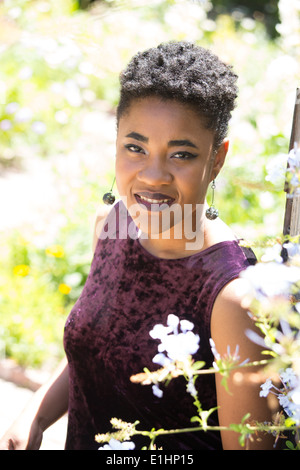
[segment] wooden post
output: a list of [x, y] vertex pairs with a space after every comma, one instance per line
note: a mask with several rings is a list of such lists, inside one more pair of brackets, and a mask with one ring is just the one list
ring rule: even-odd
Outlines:
[[[289, 187], [286, 181], [284, 190], [287, 193], [286, 198], [286, 206], [285, 211], [283, 231], [283, 235], [288, 235], [294, 237], [300, 235], [300, 194], [293, 195], [289, 193]], [[296, 99], [295, 103], [293, 119], [291, 136], [290, 140], [289, 151], [294, 148], [295, 142], [300, 148], [300, 89], [297, 87], [296, 94]]]

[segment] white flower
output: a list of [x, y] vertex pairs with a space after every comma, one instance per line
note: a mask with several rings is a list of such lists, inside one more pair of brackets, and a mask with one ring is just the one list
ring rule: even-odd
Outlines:
[[[200, 337], [191, 331], [194, 327], [193, 323], [187, 320], [180, 320], [177, 316], [170, 314], [167, 319], [167, 326], [160, 324], [155, 325], [149, 333], [153, 339], [159, 339], [160, 343], [158, 346], [158, 354], [155, 355], [152, 360], [154, 363], [166, 368], [170, 371], [176, 367], [176, 361], [184, 362], [192, 355], [196, 353], [199, 347]], [[161, 397], [163, 392], [161, 390], [157, 385], [153, 385], [153, 392], [156, 396]]]
[[282, 246], [279, 244], [275, 244], [274, 246], [270, 247], [267, 248], [261, 258], [261, 261], [264, 262], [268, 262], [272, 261], [281, 263], [283, 260], [281, 256]]
[[296, 388], [290, 392], [289, 393], [289, 397], [291, 401], [289, 408], [292, 414], [293, 419], [295, 420], [298, 425], [299, 425], [300, 421], [300, 382], [299, 382]]
[[[221, 356], [218, 352], [216, 348], [215, 344], [212, 338], [209, 339], [211, 350], [214, 356], [215, 360], [213, 363], [213, 366], [215, 370], [220, 371], [220, 368], [233, 366], [232, 365], [232, 363], [238, 363], [240, 359], [239, 352], [239, 345], [237, 345], [233, 354], [231, 352], [229, 344], [227, 347], [227, 354], [225, 354], [222, 358]], [[240, 365], [243, 365], [249, 361], [249, 359], [247, 359], [240, 363]]]
[[300, 167], [300, 149], [296, 144], [295, 146], [289, 153], [288, 160], [289, 168], [292, 170], [296, 169]]
[[[159, 354], [160, 353], [166, 352], [169, 359], [174, 361], [178, 360], [180, 361], [185, 360], [187, 356], [195, 354], [199, 347], [200, 338], [191, 331], [194, 327], [193, 323], [187, 320], [180, 320], [177, 316], [170, 314], [167, 319], [168, 326], [166, 327], [161, 324], [157, 324], [149, 333], [153, 339], [158, 339], [162, 342], [158, 347]], [[161, 365], [167, 365], [161, 354], [155, 355], [155, 362]], [[181, 333], [178, 332], [178, 327], [180, 324]]]
[[214, 342], [212, 338], [209, 339], [209, 340], [211, 348], [211, 350], [216, 360], [219, 360], [221, 357], [217, 350]]
[[178, 331], [178, 327], [180, 324], [181, 331], [184, 332], [192, 330], [194, 328], [194, 324], [191, 322], [187, 320], [180, 320], [177, 316], [173, 314], [169, 314], [167, 318], [167, 324], [168, 326], [166, 327], [161, 324], [159, 324], [155, 325], [153, 329], [149, 333], [152, 338], [156, 339], [160, 339], [164, 337], [166, 335], [172, 332], [177, 335]]
[[154, 339], [158, 339], [162, 340], [168, 333], [172, 332], [172, 328], [163, 326], [162, 324], [156, 324], [153, 329], [149, 332], [150, 336]]
[[163, 367], [167, 366], [172, 362], [170, 358], [166, 357], [163, 353], [157, 353], [152, 360], [153, 363], [160, 365]]
[[268, 378], [265, 383], [260, 386], [262, 390], [260, 392], [260, 397], [267, 397], [270, 391], [273, 386], [272, 380], [269, 378]]
[[194, 327], [193, 323], [187, 320], [181, 320], [180, 322], [180, 326], [183, 333], [188, 332], [186, 331], [191, 331]]
[[253, 342], [257, 344], [262, 347], [266, 348], [267, 346], [266, 341], [257, 333], [250, 329], [247, 329], [245, 332], [246, 336]]
[[[300, 382], [297, 387], [298, 388], [296, 388], [290, 392], [290, 396], [295, 405], [298, 405], [296, 406], [300, 407]], [[300, 409], [299, 407], [299, 411], [300, 413]]]
[[287, 167], [287, 155], [285, 154], [280, 154], [275, 157], [271, 159], [267, 165], [266, 170], [267, 168], [267, 175], [265, 179], [273, 184], [277, 186], [282, 186], [285, 180], [285, 176]]
[[179, 323], [179, 319], [176, 315], [172, 314], [169, 314], [167, 320], [167, 325], [173, 329], [173, 332], [176, 332]]
[[280, 371], [280, 378], [285, 387], [279, 389], [273, 384], [270, 378], [263, 384], [261, 386], [260, 397], [267, 397], [272, 388], [272, 393], [276, 395], [278, 399], [280, 405], [288, 416], [290, 417], [298, 423], [299, 423], [300, 419], [300, 383], [299, 379], [292, 368], [287, 368], [286, 370]]
[[300, 245], [295, 243], [289, 242], [288, 243], [284, 243], [284, 247], [287, 251], [288, 253], [288, 257], [290, 258], [294, 258], [292, 257], [300, 255]]
[[297, 383], [298, 383], [298, 379], [294, 371], [291, 367], [290, 367], [285, 370], [281, 371], [280, 372], [280, 377], [283, 383], [287, 386], [292, 388], [296, 387]]
[[292, 412], [290, 409], [290, 405], [291, 403], [288, 396], [285, 394], [279, 394], [278, 396], [278, 400], [280, 405], [284, 410], [287, 414], [288, 416], [292, 416]]
[[288, 402], [285, 411], [289, 417], [293, 417], [291, 418], [297, 423], [298, 427], [300, 423], [300, 390], [298, 386], [298, 389], [290, 391], [288, 395], [289, 399], [289, 404]]
[[300, 268], [295, 266], [288, 266], [274, 262], [270, 262], [266, 263], [258, 263], [254, 266], [250, 266], [240, 274], [240, 277], [247, 280], [254, 291], [253, 294], [260, 299], [262, 295], [268, 297], [284, 295], [285, 296], [289, 294], [291, 285], [300, 280]]
[[163, 338], [161, 343], [158, 347], [158, 351], [162, 352], [166, 351], [168, 357], [174, 361], [184, 361], [187, 357], [196, 353], [199, 347], [199, 343], [200, 339], [199, 336], [190, 331], [185, 333], [181, 333], [177, 335], [168, 335]]
[[189, 380], [187, 387], [187, 392], [194, 397], [198, 396], [197, 395], [197, 391], [194, 384], [194, 382], [192, 376]]
[[152, 386], [152, 388], [153, 394], [159, 398], [161, 398], [163, 396], [163, 392], [159, 387], [159, 386], [155, 384], [155, 385]]
[[132, 450], [135, 448], [135, 444], [133, 442], [129, 441], [121, 442], [113, 438], [111, 439], [110, 439], [109, 443], [104, 445], [104, 446], [99, 448], [98, 450]]

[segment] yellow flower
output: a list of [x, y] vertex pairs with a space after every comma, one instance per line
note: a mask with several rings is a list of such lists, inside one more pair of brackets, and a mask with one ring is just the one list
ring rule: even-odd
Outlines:
[[30, 267], [27, 265], [22, 264], [20, 265], [16, 265], [13, 269], [13, 274], [17, 276], [22, 276], [24, 277], [28, 275], [30, 271]]
[[62, 283], [61, 283], [58, 288], [59, 290], [62, 294], [67, 294], [65, 295], [69, 294], [72, 289], [69, 285]]
[[64, 256], [64, 250], [62, 246], [58, 245], [53, 245], [45, 249], [47, 255], [52, 256], [59, 258], [60, 258]]

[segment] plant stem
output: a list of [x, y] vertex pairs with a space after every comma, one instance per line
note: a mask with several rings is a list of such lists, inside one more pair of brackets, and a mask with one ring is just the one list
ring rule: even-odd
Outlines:
[[[259, 361], [255, 361], [247, 363], [234, 365], [227, 368], [224, 368], [221, 372], [229, 372], [232, 370], [244, 368], [249, 367], [254, 367], [263, 366], [268, 364], [272, 361], [268, 359], [267, 359]], [[202, 369], [194, 372], [194, 375], [198, 375], [213, 374], [220, 372], [220, 371], [216, 369], [212, 368], [208, 369]]]
[[[201, 426], [197, 426], [199, 427], [194, 427], [178, 429], [165, 430], [163, 429], [155, 431], [140, 431], [136, 430], [134, 434], [137, 435], [141, 435], [146, 436], [152, 439], [155, 437], [164, 435], [184, 433], [202, 431], [234, 431], [230, 428], [225, 426], [206, 426], [205, 429]], [[295, 431], [299, 430], [299, 426], [279, 426], [273, 425], [269, 426], [265, 425], [259, 425], [255, 426], [251, 425], [245, 425], [249, 430], [249, 432], [262, 431], [274, 432], [272, 431], [282, 432], [287, 430], [291, 431]]]

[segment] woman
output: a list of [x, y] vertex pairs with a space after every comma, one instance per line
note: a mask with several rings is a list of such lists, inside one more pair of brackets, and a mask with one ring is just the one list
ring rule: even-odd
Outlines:
[[[213, 358], [209, 343], [211, 337], [219, 353], [226, 354], [228, 345], [233, 350], [239, 345], [240, 361], [261, 359], [259, 348], [246, 337], [245, 331], [254, 325], [241, 305], [239, 273], [251, 263], [228, 227], [218, 217], [213, 206], [207, 212], [206, 195], [209, 184], [213, 183], [224, 163], [228, 149], [227, 128], [237, 94], [236, 77], [232, 69], [207, 50], [188, 43], [165, 44], [136, 55], [121, 76], [121, 95], [117, 112], [116, 181], [121, 200], [115, 204], [106, 221], [99, 216], [95, 228], [95, 252], [88, 280], [66, 323], [64, 341], [67, 359], [50, 383], [40, 389], [20, 418], [4, 436], [2, 447], [39, 449], [43, 431], [68, 410], [69, 420], [66, 449], [98, 449], [94, 436], [111, 430], [110, 419], [116, 417], [129, 422], [140, 421], [140, 429], [164, 428], [169, 429], [190, 426], [190, 418], [196, 414], [191, 397], [186, 392], [186, 383], [179, 378], [170, 383], [160, 398], [152, 394], [152, 388], [130, 382], [130, 377], [145, 368], [155, 369], [152, 359], [157, 351], [157, 341], [148, 334], [157, 323], [166, 324], [169, 313], [194, 323], [194, 332], [200, 336], [200, 347], [194, 359], [205, 361], [207, 367], [212, 366]], [[210, 423], [223, 426], [239, 422], [247, 412], [251, 413], [251, 419], [260, 422], [272, 419], [265, 399], [259, 397], [259, 380], [253, 380], [255, 370], [242, 371], [228, 380], [230, 394], [222, 387], [219, 376], [205, 375], [197, 379], [196, 384], [203, 409], [220, 408], [210, 417]], [[238, 434], [231, 431], [172, 435], [156, 443], [166, 449], [239, 449]], [[249, 444], [251, 449], [272, 449], [273, 439], [260, 436]], [[136, 449], [148, 442], [135, 439]]]

